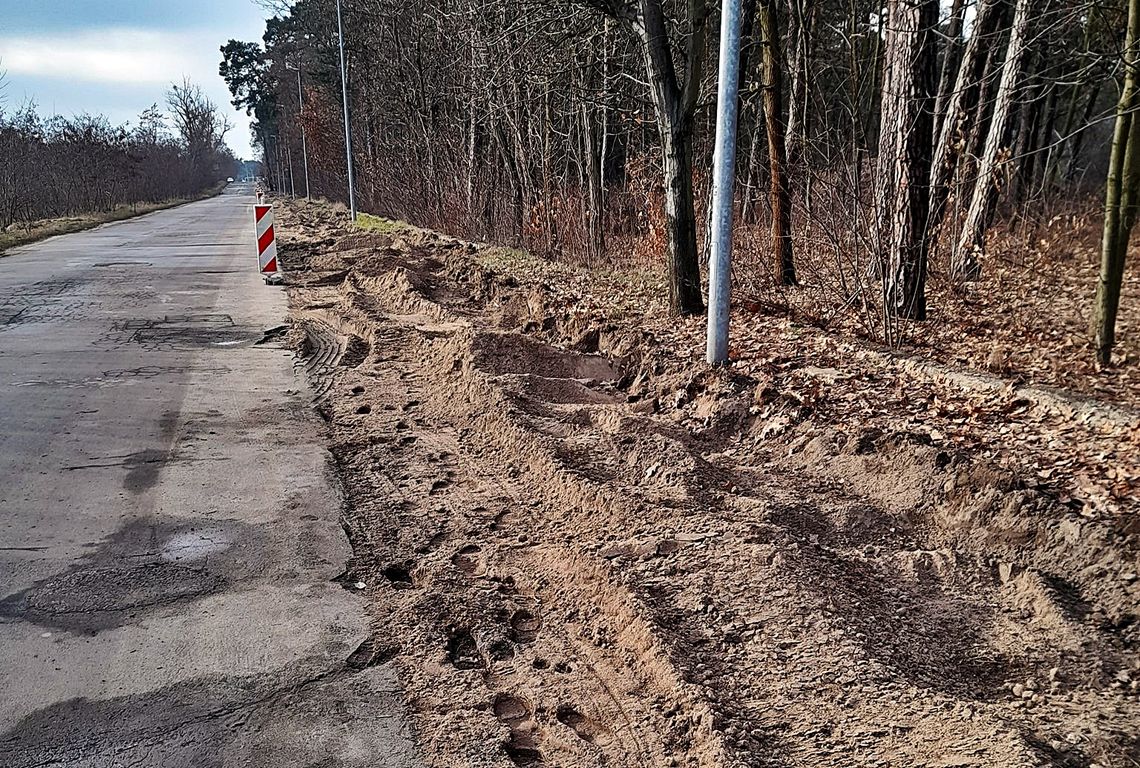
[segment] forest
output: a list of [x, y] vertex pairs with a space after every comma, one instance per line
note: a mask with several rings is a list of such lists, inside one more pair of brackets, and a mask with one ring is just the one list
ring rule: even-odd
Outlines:
[[[1137, 9], [1120, 0], [749, 0], [745, 1], [736, 201], [737, 253], [734, 271], [736, 305], [798, 315], [819, 325], [847, 324], [861, 336], [892, 344], [924, 339], [979, 309], [974, 301], [1010, 257], [1034, 277], [1055, 270], [1066, 291], [1086, 294], [1071, 321], [1101, 368], [1112, 364], [1119, 302], [1137, 190], [1136, 120]], [[344, 26], [357, 194], [364, 210], [464, 237], [513, 245], [541, 257], [595, 267], [648, 266], [665, 269], [672, 311], [700, 314], [716, 107], [719, 4], [706, 0], [346, 0]], [[238, 105], [255, 116], [256, 141], [265, 151], [271, 183], [336, 200], [347, 194], [335, 1], [279, 3], [261, 42], [229, 41], [220, 66]], [[1059, 268], [1058, 238], [1072, 240], [1077, 229], [1096, 270]]]
[[156, 104], [142, 113], [134, 125], [114, 125], [101, 115], [43, 116], [34, 103], [26, 103], [6, 111], [0, 99], [0, 202], [0, 229], [17, 228], [45, 219], [111, 211], [118, 206], [159, 202], [198, 195], [232, 173], [236, 162], [223, 140], [228, 127], [216, 108], [197, 85], [186, 81], [172, 85], [166, 96], [166, 111]]

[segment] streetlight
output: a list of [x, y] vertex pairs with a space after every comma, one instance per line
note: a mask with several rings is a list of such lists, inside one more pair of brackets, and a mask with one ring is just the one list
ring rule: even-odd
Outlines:
[[351, 131], [349, 109], [349, 100], [342, 15], [341, 0], [336, 0], [341, 73], [346, 149], [349, 203], [351, 219], [355, 221], [357, 217], [354, 186], [354, 174]]
[[734, 186], [742, 8], [741, 0], [723, 0], [717, 112], [717, 126], [713, 166], [714, 170], [708, 313], [707, 342], [707, 362], [717, 365], [727, 363], [728, 343]]
[[297, 83], [299, 106], [299, 121], [301, 129], [304, 175], [306, 199], [311, 201], [308, 160], [307, 155], [307, 142], [305, 125], [304, 120], [304, 100], [302, 84], [301, 63], [299, 59], [296, 68], [286, 62], [286, 69], [295, 69], [297, 73]]

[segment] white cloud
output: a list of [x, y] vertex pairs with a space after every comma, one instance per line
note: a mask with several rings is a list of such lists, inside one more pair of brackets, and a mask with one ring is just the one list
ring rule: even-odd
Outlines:
[[58, 36], [40, 35], [0, 36], [0, 63], [11, 74], [110, 83], [169, 83], [201, 71], [206, 62], [201, 54], [206, 53], [216, 71], [216, 44], [211, 40], [203, 52], [202, 43], [191, 36], [146, 30], [124, 29], [103, 29]]
[[126, 26], [91, 28], [45, 35], [36, 30], [14, 33], [0, 28], [0, 71], [7, 74], [9, 101], [34, 100], [46, 109], [48, 114], [87, 112], [124, 120], [131, 119], [154, 102], [161, 106], [168, 87], [186, 77], [199, 85], [236, 127], [227, 137], [238, 155], [254, 156], [249, 143], [249, 116], [230, 108], [230, 94], [218, 72], [220, 43], [231, 37], [241, 37], [241, 31], [200, 29], [177, 32]]

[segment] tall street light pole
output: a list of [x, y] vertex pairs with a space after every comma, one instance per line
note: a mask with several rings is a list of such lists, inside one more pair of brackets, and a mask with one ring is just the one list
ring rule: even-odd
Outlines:
[[296, 67], [297, 75], [297, 83], [299, 106], [299, 120], [301, 132], [305, 189], [305, 195], [307, 200], [311, 200], [308, 159], [307, 154], [307, 138], [304, 120], [304, 99], [302, 83], [301, 63], [299, 59]]
[[710, 364], [719, 365], [727, 362], [728, 342], [732, 236], [740, 57], [742, 0], [723, 0], [722, 13], [716, 140], [714, 154], [713, 207], [709, 277], [707, 360]]
[[345, 53], [341, 0], [337, 0], [337, 15], [341, 73], [346, 149], [349, 205], [351, 217], [354, 222], [357, 217], [355, 194], [354, 172], [349, 104], [348, 86]]

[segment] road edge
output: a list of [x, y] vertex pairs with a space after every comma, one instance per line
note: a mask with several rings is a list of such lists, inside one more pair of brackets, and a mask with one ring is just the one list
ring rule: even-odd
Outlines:
[[79, 223], [72, 227], [62, 231], [46, 232], [30, 235], [25, 239], [0, 248], [0, 259], [13, 254], [22, 248], [48, 241], [57, 237], [66, 236], [88, 231], [108, 225], [137, 219], [151, 214], [169, 210], [216, 197], [223, 193], [227, 185], [213, 187], [196, 197], [179, 199], [162, 203], [151, 209], [133, 212], [121, 217], [110, 217]]

